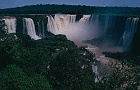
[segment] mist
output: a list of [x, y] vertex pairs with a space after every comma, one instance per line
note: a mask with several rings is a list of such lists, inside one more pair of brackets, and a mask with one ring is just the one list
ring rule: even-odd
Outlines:
[[59, 33], [59, 34], [63, 34], [67, 36], [66, 37], [70, 40], [75, 42], [74, 43], [78, 45], [83, 44], [82, 42], [85, 40], [90, 40], [99, 36], [99, 33], [96, 27], [95, 28], [93, 24], [92, 27], [89, 23], [79, 22], [74, 22], [76, 23], [72, 23], [68, 25], [63, 29], [65, 30], [61, 30]]

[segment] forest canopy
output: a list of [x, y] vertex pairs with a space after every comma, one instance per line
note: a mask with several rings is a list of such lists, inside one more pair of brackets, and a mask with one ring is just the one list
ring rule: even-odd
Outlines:
[[140, 15], [140, 8], [138, 7], [101, 7], [93, 6], [77, 5], [68, 5], [62, 4], [64, 5], [47, 4], [46, 5], [40, 4], [36, 4], [38, 5], [29, 5], [21, 7], [11, 8], [4, 9], [0, 9], [0, 14], [54, 14], [58, 13], [67, 14], [113, 14], [128, 15]]

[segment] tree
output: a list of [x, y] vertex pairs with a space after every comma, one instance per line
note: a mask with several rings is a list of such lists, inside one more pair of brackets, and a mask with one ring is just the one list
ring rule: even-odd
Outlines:
[[131, 69], [133, 68], [129, 66], [124, 63], [121, 62], [113, 64], [112, 61], [109, 66], [110, 66], [111, 70], [110, 71], [105, 69], [102, 71], [104, 72], [102, 76], [103, 76], [101, 80], [99, 80], [99, 82], [95, 84], [94, 85], [96, 90], [139, 90], [140, 80], [139, 75], [140, 71], [139, 67], [138, 69]]
[[55, 89], [60, 90], [92, 90], [94, 82], [94, 72], [93, 74], [91, 65], [92, 67], [93, 58], [91, 54], [86, 51], [82, 51], [78, 49], [74, 50], [68, 50], [60, 52], [50, 64], [49, 75], [50, 83], [53, 85]]
[[0, 88], [2, 90], [52, 90], [51, 87], [45, 77], [41, 75], [36, 75], [38, 74], [31, 76], [27, 76], [22, 69], [13, 64], [14, 65], [8, 65], [5, 70], [0, 71], [0, 81], [1, 79]]
[[0, 19], [0, 40], [3, 40], [5, 36], [7, 33], [5, 27], [6, 26], [4, 20]]

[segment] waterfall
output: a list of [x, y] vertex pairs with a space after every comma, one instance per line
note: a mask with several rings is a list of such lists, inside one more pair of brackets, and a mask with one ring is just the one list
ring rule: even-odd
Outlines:
[[8, 33], [16, 33], [16, 18], [12, 18], [11, 17], [3, 19], [5, 21], [6, 27]]
[[44, 22], [43, 20], [39, 20], [39, 22], [37, 22], [38, 30], [39, 35], [38, 33], [38, 35], [41, 37], [44, 37], [45, 35]]
[[32, 38], [36, 40], [38, 39], [42, 39], [40, 37], [36, 35], [35, 27], [34, 22], [31, 18], [23, 18], [23, 25], [24, 29], [23, 27], [24, 31], [23, 29], [24, 33], [27, 29], [27, 35], [28, 35]]
[[51, 15], [47, 16], [48, 18], [48, 25], [47, 23], [48, 32], [50, 32], [54, 34], [58, 34], [56, 33], [58, 30], [56, 23]]
[[114, 29], [116, 24], [115, 23], [115, 17], [113, 16], [109, 16], [107, 15], [105, 20], [105, 24], [103, 34], [108, 34], [106, 33], [111, 34], [112, 34], [111, 31], [112, 33]]
[[88, 23], [90, 20], [91, 15], [83, 15], [83, 16], [79, 21], [79, 22]]
[[97, 67], [96, 62], [94, 62], [92, 66], [92, 69], [95, 74], [95, 83], [99, 82], [100, 79], [101, 81], [101, 76], [99, 74], [98, 65]]
[[69, 24], [74, 23], [76, 19], [76, 15], [68, 15], [60, 14], [56, 14], [54, 18], [55, 21], [58, 29], [58, 33], [66, 28]]
[[75, 23], [76, 19], [76, 15], [67, 15], [67, 19], [68, 17], [69, 24], [74, 23]]
[[[104, 35], [108, 38], [102, 39], [107, 41], [105, 41], [106, 46], [107, 45], [111, 45], [112, 43], [112, 47], [117, 46], [119, 41], [121, 48], [123, 48], [124, 51], [129, 51], [131, 50], [133, 38], [135, 33], [136, 33], [138, 25], [138, 22], [139, 18], [127, 18], [127, 20], [126, 21], [126, 17], [122, 17], [107, 15], [83, 15], [83, 16], [77, 23], [76, 20], [76, 15], [62, 14], [55, 14], [54, 16], [50, 15], [47, 15], [47, 23], [41, 18], [34, 26], [34, 21], [30, 18], [23, 18], [23, 32], [24, 34], [28, 34], [31, 38], [36, 39], [34, 40], [40, 39], [46, 35], [45, 33], [46, 27], [45, 25], [47, 24], [47, 28], [48, 32], [50, 32], [56, 35], [58, 34], [62, 34], [66, 35], [68, 39], [73, 41], [76, 42], [80, 42], [84, 40], [89, 40], [100, 37], [102, 38], [103, 34]], [[17, 19], [13, 17], [4, 17], [3, 20], [4, 20], [6, 25], [7, 33], [16, 33], [16, 26], [19, 28], [16, 24]], [[35, 29], [35, 25], [37, 25], [38, 33], [36, 33]], [[112, 38], [113, 38], [114, 42], [109, 42], [110, 38]], [[106, 39], [108, 39], [109, 37], [109, 40]], [[20, 27], [21, 29], [21, 26]]]
[[122, 38], [122, 46], [125, 52], [126, 51], [130, 51], [131, 49], [133, 38], [133, 37], [137, 30], [138, 22], [139, 18], [128, 18], [126, 22], [125, 30], [121, 38]]
[[26, 23], [24, 19], [23, 20], [23, 34], [27, 34], [26, 29]]
[[38, 31], [38, 36], [41, 36], [41, 30], [40, 23], [40, 19], [38, 23], [37, 21]]
[[55, 14], [54, 19], [51, 15], [46, 17], [48, 17], [48, 31], [54, 33], [54, 34], [58, 34], [62, 31], [70, 24], [75, 23], [76, 17], [76, 15], [71, 15], [59, 14]]
[[90, 19], [88, 19], [89, 21], [89, 25], [88, 26], [92, 31], [93, 29], [94, 37], [92, 38], [95, 38], [100, 37], [103, 31], [102, 27], [103, 27], [101, 24], [100, 19], [103, 19], [98, 15], [91, 15]]
[[46, 36], [45, 35], [44, 23], [43, 19], [42, 22], [42, 30], [41, 34], [42, 32], [42, 37]]

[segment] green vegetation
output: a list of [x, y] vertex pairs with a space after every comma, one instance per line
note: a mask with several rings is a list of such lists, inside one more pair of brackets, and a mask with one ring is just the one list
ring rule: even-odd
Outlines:
[[99, 7], [91, 6], [71, 5], [59, 5], [51, 4], [53, 5], [48, 4], [44, 5], [40, 4], [41, 5], [33, 5], [21, 7], [12, 8], [4, 9], [0, 9], [0, 13], [3, 14], [54, 14], [58, 13], [69, 14], [94, 14], [92, 13], [99, 14], [110, 14], [125, 15], [132, 15], [136, 16], [140, 15], [140, 8], [136, 7]]
[[[91, 53], [85, 50], [78, 49], [76, 45], [72, 42], [66, 39], [66, 37], [62, 35], [53, 36], [45, 38], [46, 39], [38, 40], [36, 41], [31, 39], [29, 36], [20, 34], [16, 34], [16, 36], [12, 34], [6, 34], [0, 33], [4, 36], [2, 38], [1, 36], [0, 47], [0, 81], [1, 79], [0, 88], [2, 90], [53, 90], [51, 89], [60, 90], [64, 90], [81, 89], [86, 90], [83, 88], [87, 88], [92, 89], [92, 82], [94, 82], [94, 74], [92, 71], [92, 67], [93, 57]], [[0, 31], [4, 31], [2, 27]], [[86, 55], [82, 54], [86, 52]]]
[[2, 90], [52, 90], [48, 82], [44, 76], [42, 75], [35, 74], [30, 76], [29, 76], [20, 68], [16, 65], [12, 64], [13, 65], [7, 65], [7, 67], [3, 70], [0, 71], [0, 81], [1, 79], [0, 88]]
[[[90, 53], [86, 52], [87, 51], [82, 51], [78, 50], [74, 49], [76, 50], [71, 50], [60, 52], [60, 54], [56, 56], [56, 57], [52, 63], [51, 61], [49, 73], [50, 78], [49, 78], [52, 84], [54, 84], [54, 87], [58, 90], [92, 90], [92, 85], [94, 82], [94, 73], [92, 73], [92, 68], [91, 63], [93, 58]], [[86, 53], [86, 55], [85, 56], [82, 54]]]
[[103, 52], [102, 55], [103, 53], [106, 57], [115, 58], [113, 59], [118, 60], [124, 63], [132, 65], [140, 65], [140, 56], [139, 56], [132, 52], [115, 52], [117, 53], [113, 52], [115, 53], [111, 52]]
[[94, 85], [96, 85], [95, 88], [96, 86], [95, 90], [139, 90], [140, 80], [139, 82], [140, 78], [140, 77], [138, 73], [140, 72], [140, 69], [136, 68], [138, 69], [133, 69], [132, 67], [128, 66], [127, 66], [123, 63], [118, 62], [118, 63], [109, 62], [109, 67], [110, 65], [111, 70], [108, 70], [106, 67], [103, 71], [103, 76], [101, 80], [96, 84]]
[[85, 14], [92, 13], [93, 11], [92, 9], [94, 8], [89, 6], [84, 6], [76, 5], [78, 6], [70, 5], [54, 5], [56, 4], [48, 5], [50, 4], [45, 5], [39, 4], [41, 5], [33, 5], [21, 7], [13, 8], [5, 9], [1, 9], [0, 12], [2, 14], [54, 14], [58, 13], [71, 14]]
[[[136, 70], [130, 70], [126, 68], [121, 69], [121, 68], [116, 65], [112, 67], [112, 71], [109, 75], [105, 72], [102, 78], [99, 82], [94, 83], [95, 75], [97, 75], [92, 72], [92, 68], [93, 62], [97, 61], [93, 59], [94, 55], [90, 52], [84, 49], [80, 49], [72, 42], [68, 40], [67, 40], [65, 36], [61, 35], [52, 36], [52, 35], [40, 40], [36, 40], [36, 41], [32, 39], [27, 35], [19, 34], [13, 35], [15, 34], [6, 34], [5, 30], [4, 29], [4, 22], [0, 21], [0, 55], [0, 79], [1, 81], [0, 86], [0, 90], [137, 90], [140, 83], [139, 84], [140, 79], [138, 74], [140, 71], [139, 69], [135, 71]], [[122, 69], [123, 71], [124, 74], [122, 74]], [[103, 71], [107, 71], [109, 70], [105, 70]]]

